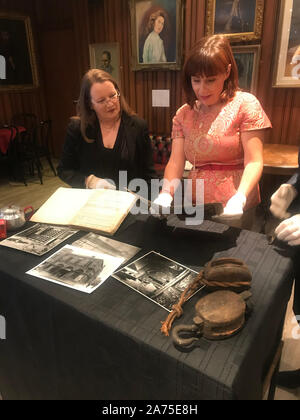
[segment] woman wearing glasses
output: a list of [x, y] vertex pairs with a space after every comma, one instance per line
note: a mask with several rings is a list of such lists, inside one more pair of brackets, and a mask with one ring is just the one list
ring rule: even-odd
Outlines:
[[102, 70], [96, 69], [91, 69], [83, 76], [79, 99], [77, 105], [77, 116], [72, 118], [68, 126], [63, 152], [57, 169], [59, 177], [70, 186], [77, 188], [119, 188], [119, 171], [126, 171], [127, 183], [134, 178], [140, 178], [149, 182], [155, 175], [152, 158], [151, 143], [149, 138], [147, 125], [145, 121], [137, 117], [133, 110], [129, 107], [116, 82], [109, 74]]

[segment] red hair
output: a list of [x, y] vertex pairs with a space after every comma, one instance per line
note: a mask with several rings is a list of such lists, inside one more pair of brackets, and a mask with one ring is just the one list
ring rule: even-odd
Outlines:
[[221, 73], [227, 73], [230, 64], [230, 71], [229, 76], [224, 83], [224, 89], [221, 95], [221, 102], [227, 102], [232, 99], [238, 87], [238, 72], [237, 67], [228, 38], [220, 35], [214, 35], [212, 36], [202, 38], [198, 43], [196, 43], [190, 52], [183, 69], [183, 87], [187, 98], [187, 102], [192, 108], [197, 98], [191, 84], [191, 76], [196, 76], [207, 77], [214, 76]]

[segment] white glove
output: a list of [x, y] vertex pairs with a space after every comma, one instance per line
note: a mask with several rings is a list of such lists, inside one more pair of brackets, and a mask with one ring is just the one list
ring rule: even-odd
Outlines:
[[105, 179], [101, 179], [101, 178], [97, 181], [95, 189], [109, 189], [116, 190], [116, 186], [107, 180]]
[[222, 217], [241, 217], [243, 213], [243, 208], [246, 202], [246, 196], [242, 193], [238, 192], [230, 198], [226, 204], [224, 208], [223, 213], [219, 216]]
[[287, 242], [290, 246], [300, 245], [300, 214], [297, 214], [281, 222], [277, 227], [275, 231], [275, 234], [278, 239]]
[[156, 215], [160, 215], [161, 213], [158, 206], [162, 207], [162, 213], [164, 214], [168, 214], [173, 198], [170, 193], [164, 192], [160, 193], [153, 203], [153, 206], [150, 207], [150, 211], [154, 216]]
[[164, 192], [160, 194], [159, 194], [157, 198], [155, 199], [153, 203], [160, 206], [165, 207], [170, 207], [171, 204], [173, 200], [173, 198], [170, 193]]
[[288, 184], [282, 184], [278, 189], [271, 197], [271, 202], [270, 211], [275, 217], [283, 219], [284, 218], [290, 217], [291, 214], [286, 212], [287, 209], [298, 194], [296, 189], [292, 185]]
[[105, 179], [99, 178], [93, 175], [90, 175], [90, 176], [86, 178], [86, 188], [91, 189], [116, 189], [116, 186], [107, 180]]

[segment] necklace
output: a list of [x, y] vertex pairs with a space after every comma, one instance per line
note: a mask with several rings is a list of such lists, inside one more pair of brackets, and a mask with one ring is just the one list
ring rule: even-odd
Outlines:
[[100, 129], [102, 133], [102, 141], [105, 148], [111, 149], [113, 148], [116, 141], [117, 135], [119, 129], [120, 123], [120, 119], [119, 117], [117, 121], [116, 119], [113, 123], [109, 124], [104, 124], [99, 121], [100, 123]]
[[109, 132], [109, 131], [113, 131], [117, 129], [119, 125], [119, 119], [117, 122], [116, 120], [113, 124], [109, 125], [108, 124], [106, 125], [102, 123], [100, 123], [101, 128], [102, 132], [103, 130]]

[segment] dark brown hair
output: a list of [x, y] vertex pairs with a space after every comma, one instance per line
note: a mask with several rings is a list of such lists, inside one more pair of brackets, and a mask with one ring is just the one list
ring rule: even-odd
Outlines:
[[231, 65], [229, 77], [224, 81], [224, 89], [220, 97], [222, 102], [228, 102], [234, 95], [238, 87], [238, 72], [237, 67], [229, 41], [225, 36], [217, 35], [214, 35], [202, 38], [199, 42], [196, 43], [190, 52], [183, 69], [183, 87], [187, 98], [187, 102], [192, 108], [197, 98], [192, 87], [191, 80], [191, 76], [196, 76], [207, 77], [214, 76], [221, 73], [226, 73], [229, 65]]
[[80, 119], [81, 131], [83, 138], [88, 142], [95, 141], [88, 138], [86, 134], [86, 130], [88, 125], [94, 126], [97, 121], [97, 117], [95, 112], [92, 108], [90, 92], [91, 88], [94, 83], [103, 83], [107, 81], [111, 82], [115, 86], [116, 91], [120, 93], [120, 101], [121, 115], [124, 111], [124, 113], [130, 116], [136, 114], [130, 107], [127, 103], [117, 83], [113, 77], [108, 73], [102, 70], [98, 69], [91, 69], [85, 73], [82, 79], [80, 92], [79, 97], [77, 104], [77, 117], [73, 117], [76, 119]]

